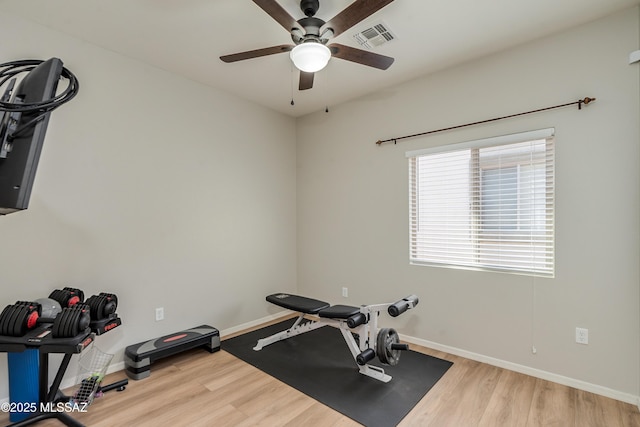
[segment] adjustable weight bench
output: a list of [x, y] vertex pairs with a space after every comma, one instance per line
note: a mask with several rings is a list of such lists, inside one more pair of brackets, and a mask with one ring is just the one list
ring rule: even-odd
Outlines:
[[[408, 350], [408, 345], [400, 344], [397, 332], [391, 328], [378, 329], [378, 318], [381, 311], [386, 310], [390, 316], [395, 317], [416, 306], [419, 300], [417, 296], [411, 295], [394, 303], [370, 305], [365, 305], [358, 307], [342, 305], [336, 305], [332, 306], [327, 302], [300, 296], [282, 293], [267, 295], [266, 300], [271, 303], [298, 313], [298, 317], [292, 326], [288, 329], [259, 340], [253, 349], [257, 351], [273, 343], [329, 325], [338, 327], [358, 366], [360, 373], [383, 382], [388, 382], [392, 378], [381, 368], [367, 363], [377, 356], [381, 363], [388, 365], [396, 365], [399, 361], [401, 350]], [[354, 338], [354, 334], [358, 335], [359, 339]]]

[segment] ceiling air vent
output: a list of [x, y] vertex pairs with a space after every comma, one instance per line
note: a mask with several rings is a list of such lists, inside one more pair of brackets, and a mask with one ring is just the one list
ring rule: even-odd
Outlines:
[[368, 49], [372, 49], [397, 38], [391, 32], [386, 24], [380, 22], [358, 33], [353, 36], [360, 46], [362, 46]]

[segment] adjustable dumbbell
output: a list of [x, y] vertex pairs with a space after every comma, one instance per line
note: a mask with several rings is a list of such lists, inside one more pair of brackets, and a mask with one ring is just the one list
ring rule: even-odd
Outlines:
[[57, 289], [53, 291], [48, 297], [59, 302], [62, 307], [70, 307], [76, 304], [84, 302], [84, 292], [76, 288], [66, 287], [61, 290]]
[[85, 304], [76, 304], [72, 306], [63, 308], [61, 313], [55, 318], [52, 329], [52, 335], [56, 338], [63, 338], [74, 337], [88, 328], [91, 320], [89, 306]]
[[101, 292], [99, 295], [94, 295], [87, 299], [85, 303], [90, 309], [91, 320], [96, 321], [108, 318], [116, 312], [118, 300], [115, 294]]
[[17, 337], [25, 335], [28, 330], [35, 327], [41, 314], [41, 305], [35, 302], [19, 301], [14, 304], [6, 306], [0, 315], [0, 335]]

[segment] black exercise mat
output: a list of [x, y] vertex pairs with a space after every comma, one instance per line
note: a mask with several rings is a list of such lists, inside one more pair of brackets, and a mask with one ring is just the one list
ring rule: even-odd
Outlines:
[[393, 377], [390, 382], [384, 383], [361, 374], [338, 328], [327, 326], [269, 345], [258, 351], [252, 350], [258, 340], [289, 328], [295, 320], [288, 320], [265, 328], [222, 341], [221, 348], [272, 376], [367, 427], [383, 427], [396, 426], [423, 397], [451, 366], [451, 362], [413, 351], [403, 351], [397, 366], [384, 366], [379, 364], [376, 357], [370, 364], [383, 367], [386, 373]]

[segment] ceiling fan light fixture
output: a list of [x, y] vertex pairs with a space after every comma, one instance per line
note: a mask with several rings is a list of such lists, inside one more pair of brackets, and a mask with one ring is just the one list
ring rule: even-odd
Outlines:
[[290, 57], [295, 66], [300, 70], [306, 72], [316, 72], [322, 70], [328, 63], [331, 57], [331, 51], [327, 46], [319, 42], [313, 41], [309, 41], [298, 45], [293, 48], [290, 53]]

